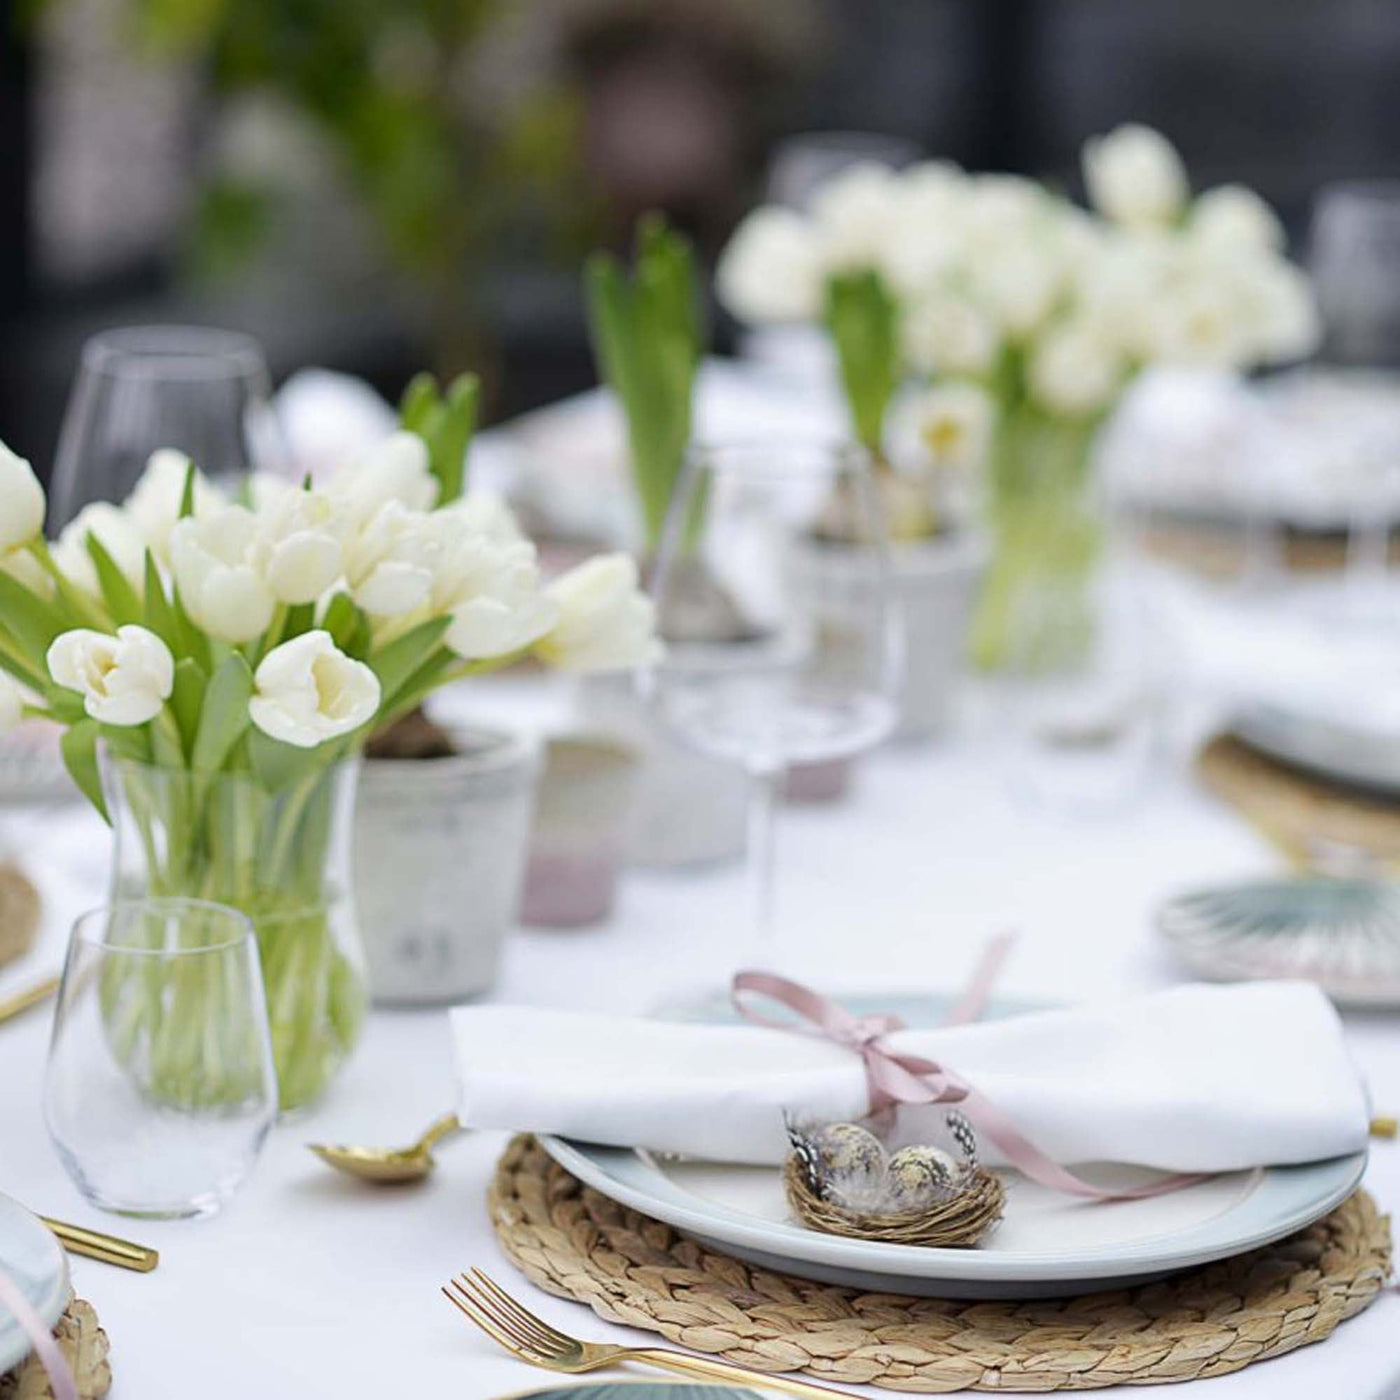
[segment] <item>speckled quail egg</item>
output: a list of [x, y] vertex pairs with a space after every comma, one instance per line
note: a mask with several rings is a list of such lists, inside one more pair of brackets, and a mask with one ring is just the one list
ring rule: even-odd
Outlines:
[[838, 1123], [819, 1128], [809, 1136], [819, 1156], [824, 1173], [878, 1178], [886, 1170], [886, 1153], [878, 1139], [866, 1129], [856, 1124]]
[[914, 1210], [935, 1203], [957, 1185], [963, 1173], [962, 1165], [946, 1151], [928, 1146], [911, 1146], [901, 1149], [889, 1158], [886, 1175], [890, 1198], [895, 1209], [903, 1211]]

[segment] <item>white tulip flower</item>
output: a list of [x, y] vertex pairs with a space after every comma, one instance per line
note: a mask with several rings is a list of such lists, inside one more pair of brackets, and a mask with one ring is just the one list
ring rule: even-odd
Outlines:
[[916, 440], [918, 453], [936, 468], [963, 473], [980, 471], [986, 460], [996, 417], [995, 403], [985, 389], [969, 382], [949, 381], [923, 391], [912, 397], [900, 414], [909, 429], [904, 435]]
[[100, 596], [101, 588], [96, 568], [87, 547], [87, 538], [90, 533], [105, 549], [121, 573], [139, 594], [144, 590], [145, 546], [144, 536], [123, 509], [105, 502], [94, 502], [83, 508], [64, 528], [52, 549], [52, 559], [67, 579], [90, 596]]
[[[153, 452], [124, 506], [127, 515], [155, 557], [163, 564], [169, 564], [169, 537], [179, 517], [190, 460], [184, 453], [166, 448]], [[193, 516], [199, 518], [218, 508], [224, 502], [221, 494], [201, 473], [196, 472], [193, 485]]]
[[1107, 408], [1121, 392], [1125, 366], [1119, 353], [1087, 324], [1069, 323], [1052, 329], [1033, 348], [1028, 367], [1028, 381], [1032, 394], [1046, 407], [1056, 413], [1072, 416], [1086, 415]]
[[969, 267], [972, 296], [996, 321], [1009, 338], [1020, 339], [1032, 332], [1052, 311], [1065, 283], [1065, 270], [1054, 249], [1046, 243], [1027, 239], [988, 245]]
[[313, 629], [274, 648], [260, 663], [254, 675], [254, 693], [249, 701], [250, 718], [259, 730], [276, 740], [300, 748], [313, 748], [328, 740], [348, 734], [369, 722], [378, 710], [381, 697], [380, 681], [370, 667], [343, 654], [327, 631]]
[[1174, 146], [1159, 132], [1139, 124], [1126, 124], [1103, 136], [1086, 141], [1081, 162], [1091, 205], [1110, 220], [1128, 227], [1139, 228], [1164, 226], [1176, 223], [1190, 195], [1186, 170]]
[[1266, 260], [1255, 260], [1240, 270], [1238, 289], [1241, 317], [1253, 356], [1266, 363], [1286, 363], [1304, 358], [1316, 350], [1322, 336], [1321, 317], [1311, 281], [1301, 269], [1279, 258], [1270, 257]]
[[1202, 248], [1224, 252], [1255, 253], [1281, 252], [1286, 242], [1283, 225], [1268, 204], [1252, 190], [1237, 184], [1228, 184], [1206, 191], [1195, 202], [1191, 211], [1188, 229], [1189, 237]]
[[356, 465], [336, 475], [331, 486], [331, 495], [339, 511], [353, 529], [365, 529], [386, 504], [395, 503], [409, 511], [421, 512], [431, 510], [437, 499], [440, 484], [431, 473], [427, 447], [417, 434], [402, 429], [379, 443]]
[[969, 182], [964, 219], [969, 258], [976, 259], [988, 243], [1019, 242], [1041, 232], [1051, 204], [1043, 188], [1025, 177], [1007, 174], [994, 173], [976, 176]]
[[496, 493], [483, 490], [474, 490], [464, 495], [450, 505], [442, 508], [437, 514], [454, 517], [462, 522], [467, 529], [498, 544], [514, 543], [526, 539], [514, 514], [505, 498]]
[[821, 264], [829, 271], [858, 270], [877, 266], [899, 203], [899, 178], [891, 168], [871, 161], [859, 161], [836, 174], [816, 189], [809, 205]]
[[448, 647], [464, 659], [490, 659], [521, 650], [549, 631], [558, 618], [558, 607], [544, 595], [535, 546], [520, 534], [509, 508], [497, 496], [473, 495], [428, 517], [416, 542], [422, 558], [431, 562], [432, 580], [424, 612], [428, 616], [451, 615], [452, 623], [443, 639]]
[[996, 325], [980, 307], [963, 296], [950, 293], [937, 293], [910, 302], [901, 321], [901, 333], [905, 356], [915, 368], [926, 374], [979, 376], [991, 370], [1000, 347], [1000, 339]]
[[1151, 359], [1173, 364], [1218, 368], [1237, 368], [1249, 362], [1251, 349], [1248, 329], [1243, 321], [1238, 290], [1226, 276], [1212, 276], [1203, 270], [1169, 287], [1146, 308], [1144, 318]]
[[734, 316], [748, 323], [810, 321], [821, 315], [824, 276], [815, 235], [809, 223], [795, 212], [775, 205], [755, 209], [739, 226], [721, 255], [716, 271], [716, 287], [720, 300]]
[[427, 513], [410, 509], [396, 499], [389, 499], [359, 528], [346, 536], [343, 543], [344, 574], [355, 602], [369, 614], [383, 617], [398, 616], [419, 610], [430, 600], [436, 566], [434, 528]]
[[119, 628], [115, 636], [83, 628], [59, 634], [47, 652], [47, 667], [55, 684], [83, 695], [85, 713], [103, 723], [124, 727], [143, 724], [157, 716], [173, 689], [174, 658], [163, 640], [145, 627], [129, 624]]
[[337, 514], [329, 495], [315, 490], [292, 489], [277, 493], [257, 512], [257, 533], [251, 549], [252, 560], [275, 599], [288, 605], [313, 602], [342, 575], [342, 551]]
[[0, 555], [29, 544], [39, 536], [43, 527], [46, 505], [43, 489], [28, 462], [0, 442]]
[[548, 663], [566, 670], [586, 672], [626, 669], [654, 663], [662, 652], [655, 634], [655, 609], [651, 600], [638, 591], [637, 564], [627, 555], [611, 554], [593, 558], [556, 579], [546, 592], [559, 609], [559, 621], [535, 646], [536, 653]]
[[929, 161], [907, 168], [898, 178], [894, 203], [880, 236], [876, 264], [884, 279], [898, 294], [913, 295], [925, 290], [954, 269], [965, 253], [964, 218], [967, 179], [954, 164]]
[[0, 737], [7, 735], [19, 725], [23, 717], [23, 709], [25, 701], [24, 693], [16, 682], [6, 673], [0, 671]]
[[222, 505], [203, 517], [193, 516], [178, 521], [169, 536], [170, 564], [183, 604], [192, 620], [213, 638], [236, 644], [254, 639], [268, 627], [276, 607], [276, 598], [264, 577], [257, 554], [258, 521], [253, 512], [239, 505]]

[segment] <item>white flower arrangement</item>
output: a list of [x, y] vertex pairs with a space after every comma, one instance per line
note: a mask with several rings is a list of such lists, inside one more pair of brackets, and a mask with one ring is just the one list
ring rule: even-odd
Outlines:
[[1095, 423], [1114, 405], [1133, 376], [1146, 365], [1165, 361], [1243, 369], [1301, 358], [1315, 347], [1320, 327], [1306, 277], [1285, 258], [1279, 221], [1257, 194], [1234, 184], [1192, 197], [1183, 162], [1166, 137], [1143, 126], [1129, 125], [1085, 143], [1083, 164], [1091, 211], [1018, 176], [967, 173], [947, 163], [920, 163], [900, 171], [863, 163], [844, 171], [819, 190], [808, 213], [761, 206], [740, 223], [716, 270], [719, 296], [733, 315], [746, 322], [827, 320], [842, 358], [868, 357], [881, 338], [862, 329], [846, 290], [844, 320], [832, 316], [840, 289], [865, 278], [866, 325], [879, 325], [881, 296], [896, 315], [898, 334], [885, 375], [844, 376], [858, 434], [877, 455], [884, 450], [883, 421], [895, 385], [909, 378], [960, 381], [985, 395], [1000, 417], [1022, 406], [1058, 419]]
[[[255, 476], [246, 503], [227, 500], [177, 453], [156, 452], [125, 507], [102, 503], [84, 508], [50, 549], [42, 538], [45, 496], [29, 464], [0, 446], [0, 714], [15, 722], [14, 694], [23, 687], [26, 711], [69, 725], [68, 758], [84, 790], [102, 805], [88, 754], [97, 735], [166, 764], [192, 761], [180, 728], [198, 729], [205, 697], [217, 673], [245, 693], [246, 703], [221, 719], [227, 730], [217, 745], [227, 766], [250, 761], [240, 746], [252, 735], [304, 749], [369, 732], [455, 677], [498, 667], [530, 652], [553, 665], [579, 670], [625, 668], [648, 663], [656, 653], [651, 604], [639, 591], [635, 566], [621, 557], [594, 559], [546, 588], [535, 553], [503, 501], [473, 493], [443, 504], [425, 440], [406, 429], [395, 434], [321, 490]], [[180, 716], [170, 707], [177, 674], [185, 678]], [[319, 694], [323, 710], [305, 708]]]
[[[45, 497], [29, 464], [0, 446], [0, 734], [30, 715], [63, 725], [62, 754], [77, 784], [104, 816], [119, 816], [145, 857], [144, 889], [229, 904], [248, 914], [258, 934], [282, 1106], [304, 1105], [318, 1094], [357, 1038], [366, 999], [357, 959], [336, 932], [341, 885], [331, 870], [331, 834], [346, 765], [375, 730], [411, 710], [443, 684], [533, 656], [548, 665], [577, 671], [626, 669], [657, 658], [653, 610], [630, 559], [604, 555], [546, 584], [534, 550], [502, 500], [461, 490], [474, 410], [474, 385], [461, 380], [443, 397], [432, 382], [415, 381], [403, 404], [404, 427], [320, 488], [256, 476], [238, 501], [223, 496], [180, 454], [157, 451], [125, 506], [88, 506], [50, 548], [43, 536]], [[196, 988], [167, 1005], [137, 1000], [122, 1045], [147, 1035], [172, 1093], [195, 1092], [190, 1039], [221, 1034], [218, 1007]]]

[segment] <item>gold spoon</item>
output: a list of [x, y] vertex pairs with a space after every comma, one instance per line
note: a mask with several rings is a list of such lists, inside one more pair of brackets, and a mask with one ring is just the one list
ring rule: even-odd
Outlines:
[[0, 1022], [15, 1017], [46, 1000], [58, 990], [60, 982], [59, 977], [55, 975], [46, 978], [34, 985], [6, 999], [0, 999]]
[[427, 1177], [436, 1165], [431, 1149], [440, 1141], [462, 1130], [462, 1126], [455, 1113], [449, 1113], [432, 1123], [418, 1141], [409, 1146], [395, 1149], [354, 1146], [308, 1144], [309, 1149], [334, 1168], [363, 1180], [384, 1184], [397, 1184], [417, 1181]]

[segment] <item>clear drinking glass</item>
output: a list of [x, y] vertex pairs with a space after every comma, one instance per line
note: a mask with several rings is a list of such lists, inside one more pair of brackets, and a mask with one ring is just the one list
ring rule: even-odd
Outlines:
[[63, 526], [85, 505], [98, 500], [121, 502], [130, 493], [153, 450], [172, 447], [189, 455], [209, 479], [228, 485], [257, 467], [281, 469], [286, 455], [269, 401], [270, 379], [259, 343], [243, 334], [202, 327], [138, 327], [101, 332], [86, 343], [63, 423], [53, 478], [50, 530]]
[[[44, 1090], [47, 1126], [64, 1166], [85, 1197], [103, 1209], [134, 1216], [168, 1218], [216, 1212], [249, 1174], [277, 1112], [277, 1090], [257, 946], [250, 920], [232, 908], [194, 899], [156, 898], [118, 902], [82, 915], [73, 928], [56, 1011]], [[197, 1020], [181, 1013], [194, 998], [207, 1012]]]
[[755, 873], [757, 930], [771, 958], [775, 864], [774, 829], [777, 802], [788, 764], [853, 756], [885, 739], [894, 725], [902, 659], [902, 630], [891, 590], [887, 536], [871, 461], [854, 445], [756, 441], [693, 448], [671, 509], [653, 587], [668, 657], [648, 676], [652, 700], [666, 725], [691, 747], [742, 763], [750, 775], [752, 792], [749, 858]]
[[1331, 361], [1357, 365], [1400, 365], [1400, 179], [1344, 180], [1324, 186], [1316, 197], [1309, 238], [1309, 266], [1316, 288], [1325, 328], [1324, 356]]

